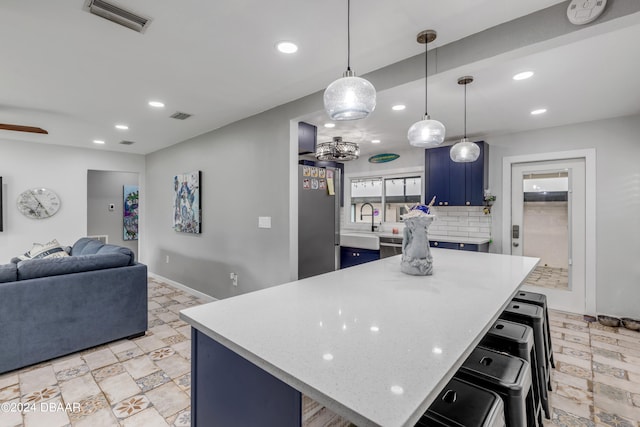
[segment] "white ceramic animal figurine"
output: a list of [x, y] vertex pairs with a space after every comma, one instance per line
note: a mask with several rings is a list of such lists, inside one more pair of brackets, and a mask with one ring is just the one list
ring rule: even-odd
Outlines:
[[433, 272], [433, 259], [431, 255], [427, 232], [429, 226], [436, 216], [425, 213], [424, 210], [414, 207], [408, 214], [403, 217], [405, 224], [403, 238], [403, 242], [401, 264], [401, 271], [407, 274], [414, 275], [431, 275]]

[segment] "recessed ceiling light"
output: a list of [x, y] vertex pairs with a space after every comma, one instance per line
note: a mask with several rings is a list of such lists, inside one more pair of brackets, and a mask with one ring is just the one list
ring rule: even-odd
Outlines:
[[93, 143], [98, 144], [105, 144], [105, 141], [103, 140], [99, 140], [95, 139], [97, 140], [93, 140]]
[[123, 124], [116, 124], [115, 127], [116, 129], [123, 130], [127, 130], [130, 128], [127, 125]]
[[150, 101], [149, 100], [148, 105], [155, 108], [161, 108], [165, 107], [165, 104], [163, 102], [157, 101]]
[[334, 128], [335, 126], [335, 124], [333, 123], [325, 123], [324, 126], [326, 128]]
[[297, 52], [298, 48], [298, 46], [292, 42], [287, 41], [283, 41], [278, 43], [277, 44], [276, 46], [279, 51], [283, 53], [290, 54]]
[[374, 139], [370, 141], [375, 144], [376, 144], [381, 142], [382, 141], [378, 139]]
[[531, 111], [530, 115], [539, 115], [547, 112], [547, 109], [543, 108], [539, 109], [538, 109]]
[[392, 110], [397, 111], [401, 111], [405, 109], [406, 107], [405, 105], [400, 104], [392, 106]]
[[529, 78], [533, 76], [534, 74], [534, 72], [530, 71], [526, 71], [514, 75], [513, 78], [515, 80], [524, 80]]

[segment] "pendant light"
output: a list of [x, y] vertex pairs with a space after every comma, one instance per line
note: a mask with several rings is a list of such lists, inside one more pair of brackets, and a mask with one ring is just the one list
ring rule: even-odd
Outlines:
[[376, 92], [374, 86], [367, 80], [356, 76], [350, 67], [350, 0], [347, 0], [347, 39], [348, 45], [347, 66], [347, 70], [343, 73], [343, 77], [336, 80], [327, 87], [324, 93], [324, 102], [325, 110], [332, 120], [354, 120], [366, 118], [375, 108], [376, 104]]
[[450, 158], [455, 162], [459, 162], [463, 163], [476, 161], [480, 154], [480, 149], [478, 145], [468, 140], [466, 133], [467, 104], [466, 97], [466, 89], [467, 85], [474, 81], [472, 76], [466, 76], [458, 79], [458, 85], [464, 85], [464, 136], [461, 141], [452, 146], [450, 150]]
[[407, 136], [411, 146], [426, 148], [438, 146], [444, 141], [445, 135], [445, 126], [440, 122], [436, 120], [431, 120], [428, 111], [428, 86], [427, 82], [428, 74], [428, 57], [427, 44], [436, 39], [437, 35], [436, 31], [432, 30], [426, 30], [418, 34], [417, 39], [418, 43], [425, 44], [425, 113], [423, 119], [415, 123], [409, 128]]

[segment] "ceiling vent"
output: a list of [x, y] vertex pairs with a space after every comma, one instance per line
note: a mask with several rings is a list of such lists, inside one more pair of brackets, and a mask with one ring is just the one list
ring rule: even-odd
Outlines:
[[126, 145], [132, 145], [136, 143], [133, 141], [124, 140], [120, 142], [119, 143], [119, 144]]
[[102, 0], [88, 0], [85, 4], [85, 9], [94, 14], [138, 32], [144, 32], [150, 24], [151, 19], [137, 14], [113, 3]]
[[170, 116], [171, 118], [179, 120], [184, 120], [192, 116], [192, 115], [187, 113], [181, 112], [176, 112]]

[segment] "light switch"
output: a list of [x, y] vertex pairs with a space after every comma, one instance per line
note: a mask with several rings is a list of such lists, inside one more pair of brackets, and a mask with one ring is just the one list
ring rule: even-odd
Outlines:
[[258, 218], [258, 227], [261, 228], [271, 228], [271, 217], [268, 216], [264, 217], [262, 217], [262, 216]]

